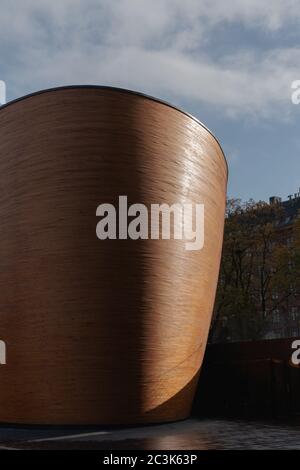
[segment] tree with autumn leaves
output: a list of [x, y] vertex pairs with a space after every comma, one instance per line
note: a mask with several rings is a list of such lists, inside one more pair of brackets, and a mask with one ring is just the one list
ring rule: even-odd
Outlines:
[[286, 312], [286, 319], [289, 311], [289, 306], [300, 292], [300, 218], [296, 219], [290, 225], [285, 223], [285, 214], [281, 204], [268, 204], [264, 202], [255, 202], [251, 200], [245, 203], [235, 199], [229, 199], [227, 205], [223, 251], [219, 280], [210, 338], [219, 341], [262, 339], [268, 332], [273, 323], [275, 314]]

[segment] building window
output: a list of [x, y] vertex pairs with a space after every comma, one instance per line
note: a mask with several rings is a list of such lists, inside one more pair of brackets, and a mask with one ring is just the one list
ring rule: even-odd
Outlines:
[[295, 286], [295, 284], [290, 284], [289, 288], [290, 294], [294, 295], [295, 297], [297, 294], [297, 290]]
[[290, 271], [295, 268], [295, 264], [294, 260], [289, 259], [288, 262], [288, 268]]
[[273, 323], [280, 323], [280, 313], [279, 309], [275, 309], [273, 312], [273, 316], [272, 314], [273, 319]]
[[291, 331], [291, 336], [293, 337], [297, 337], [299, 335], [299, 331], [298, 328], [292, 328]]
[[292, 306], [294, 307], [291, 307], [290, 314], [291, 319], [293, 320], [297, 320], [298, 314], [298, 308], [296, 306]]

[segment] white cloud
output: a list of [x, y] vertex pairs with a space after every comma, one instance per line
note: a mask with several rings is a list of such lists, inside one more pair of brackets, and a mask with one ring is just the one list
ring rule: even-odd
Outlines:
[[246, 49], [240, 49], [238, 42], [235, 50], [225, 50], [224, 56], [212, 59], [212, 44], [216, 30], [236, 23], [247, 29], [275, 35], [288, 26], [299, 25], [300, 11], [297, 0], [274, 0], [270, 3], [259, 0], [170, 0], [62, 0], [58, 2], [47, 0], [5, 0], [1, 2], [0, 19], [0, 75], [5, 72], [8, 89], [16, 95], [42, 88], [66, 84], [95, 83], [127, 87], [150, 93], [162, 98], [171, 99], [179, 104], [183, 99], [216, 106], [220, 111], [233, 116], [254, 114], [273, 115], [275, 107], [288, 114], [290, 110], [290, 82], [299, 78], [300, 48], [295, 47], [267, 49], [264, 53], [254, 44]]

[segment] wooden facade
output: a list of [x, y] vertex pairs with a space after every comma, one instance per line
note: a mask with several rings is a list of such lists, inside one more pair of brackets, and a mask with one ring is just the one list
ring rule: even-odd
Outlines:
[[[137, 93], [105, 87], [64, 87], [30, 95], [0, 108], [0, 337], [7, 345], [7, 365], [0, 365], [0, 422], [36, 424], [114, 424], [156, 422], [181, 419], [189, 414], [206, 345], [217, 283], [222, 244], [227, 177], [227, 167], [220, 145], [211, 133], [195, 119], [170, 105]], [[127, 195], [130, 203], [152, 204], [201, 203], [205, 204], [205, 241], [203, 250], [187, 251], [184, 240], [99, 240], [96, 236], [96, 207], [102, 203], [116, 204], [119, 195]]]

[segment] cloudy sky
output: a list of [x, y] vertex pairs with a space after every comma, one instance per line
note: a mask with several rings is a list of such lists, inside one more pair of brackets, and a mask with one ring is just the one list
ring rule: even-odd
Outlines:
[[272, 195], [286, 196], [297, 191], [300, 185], [300, 105], [293, 105], [291, 99], [291, 82], [300, 78], [300, 4], [299, 0], [131, 0], [0, 0], [0, 78], [7, 83], [7, 100], [47, 87], [74, 84], [102, 84], [134, 89], [172, 102], [198, 117], [217, 135], [225, 151], [230, 168], [229, 197], [265, 199]]

